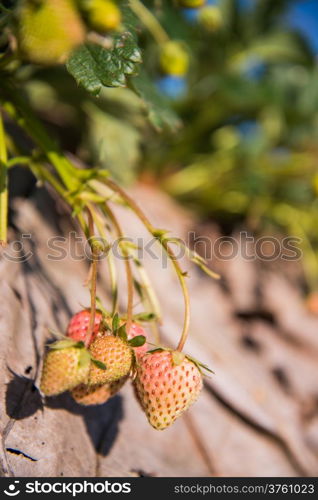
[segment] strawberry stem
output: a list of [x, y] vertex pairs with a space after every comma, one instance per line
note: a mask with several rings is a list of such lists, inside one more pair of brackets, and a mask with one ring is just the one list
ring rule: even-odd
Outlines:
[[190, 303], [189, 292], [186, 283], [184, 274], [174, 254], [167, 241], [163, 238], [158, 237], [158, 233], [154, 227], [143, 212], [130, 196], [119, 186], [116, 183], [109, 179], [103, 179], [103, 182], [114, 192], [120, 195], [121, 197], [134, 212], [151, 234], [158, 239], [159, 243], [162, 245], [176, 272], [181, 286], [184, 300], [184, 319], [183, 328], [177, 348], [178, 351], [182, 351], [188, 336], [190, 319]]
[[[127, 283], [127, 317], [126, 328], [128, 333], [132, 324], [133, 312], [133, 294], [134, 290], [133, 281], [133, 276], [130, 262], [129, 255], [125, 249], [126, 248], [122, 248], [123, 255], [125, 259], [125, 264]], [[106, 213], [111, 221], [120, 239], [124, 238], [124, 236], [120, 225], [115, 215], [106, 202], [104, 205], [104, 209]]]
[[91, 294], [91, 301], [90, 320], [85, 340], [86, 348], [90, 345], [94, 329], [95, 324], [96, 306], [96, 298], [97, 276], [97, 258], [98, 256], [96, 247], [94, 244], [94, 221], [91, 212], [89, 208], [87, 208], [89, 234], [91, 241], [90, 241], [92, 253], [91, 276], [91, 284], [90, 288]]
[[4, 128], [2, 114], [0, 110], [0, 246], [5, 246], [7, 243], [8, 203], [8, 191], [7, 170], [8, 172], [7, 163], [7, 152], [5, 140], [5, 132]]
[[140, 278], [140, 282], [146, 297], [149, 306], [150, 312], [155, 315], [156, 321], [152, 321], [150, 325], [151, 330], [152, 330], [155, 342], [158, 344], [160, 343], [160, 333], [158, 327], [158, 323], [161, 324], [161, 316], [160, 305], [155, 291], [152, 286], [147, 272], [141, 261], [136, 257], [134, 257], [134, 263], [139, 274]]
[[[109, 249], [107, 255], [107, 261], [109, 273], [112, 301], [112, 317], [117, 312], [118, 308], [118, 297], [117, 274], [113, 256], [112, 253]], [[106, 236], [105, 226], [105, 222], [100, 213], [93, 206], [89, 205], [90, 210], [99, 233], [104, 243], [110, 247], [109, 243]]]

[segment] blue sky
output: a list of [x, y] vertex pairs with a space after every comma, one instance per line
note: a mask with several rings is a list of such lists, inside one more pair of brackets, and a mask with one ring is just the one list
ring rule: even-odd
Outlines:
[[316, 53], [318, 54], [318, 0], [296, 0], [292, 5], [289, 11], [287, 18], [290, 25], [294, 28], [296, 28], [302, 32], [307, 38], [313, 47]]
[[[317, 54], [318, 54], [318, 0], [294, 0], [291, 4], [289, 11], [286, 17], [286, 20], [290, 26], [300, 31], [308, 40]], [[242, 9], [247, 9], [253, 5], [256, 0], [238, 0]]]

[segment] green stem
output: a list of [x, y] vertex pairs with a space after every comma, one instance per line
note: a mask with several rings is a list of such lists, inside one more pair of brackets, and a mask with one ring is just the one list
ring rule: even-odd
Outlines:
[[109, 179], [103, 179], [103, 182], [113, 191], [120, 195], [127, 204], [134, 212], [144, 225], [149, 232], [157, 239], [164, 249], [172, 264], [177, 274], [183, 294], [184, 302], [184, 319], [183, 328], [177, 348], [177, 350], [182, 351], [188, 336], [190, 320], [190, 303], [189, 292], [186, 283], [184, 274], [172, 250], [163, 238], [158, 237], [158, 233], [154, 227], [143, 212], [130, 196], [114, 182]]
[[63, 187], [50, 171], [48, 169], [41, 165], [32, 161], [29, 161], [29, 166], [31, 170], [37, 178], [38, 179], [48, 182], [56, 191], [68, 204], [70, 203], [68, 197], [67, 193]]
[[[92, 257], [91, 272], [90, 289], [91, 295], [91, 299], [90, 320], [86, 336], [85, 341], [86, 348], [90, 345], [94, 329], [95, 324], [96, 306], [96, 299], [97, 277], [97, 259], [98, 257], [94, 243], [91, 242]], [[87, 207], [88, 218], [88, 222], [89, 232], [90, 238], [94, 239], [94, 221], [91, 212]]]
[[80, 185], [79, 174], [80, 171], [74, 167], [70, 161], [63, 155], [54, 142], [47, 133], [41, 122], [37, 120], [32, 110], [23, 99], [18, 94], [18, 90], [10, 87], [11, 86], [5, 86], [5, 93], [9, 95], [9, 100], [3, 103], [4, 108], [7, 112], [30, 136], [45, 154], [49, 161], [54, 167], [58, 173], [68, 190], [75, 190]]
[[131, 9], [137, 16], [153, 36], [156, 41], [157, 41], [159, 45], [169, 41], [169, 37], [168, 35], [156, 18], [148, 8], [139, 0], [129, 0], [129, 4]]
[[155, 314], [156, 318], [156, 322], [151, 322], [150, 328], [151, 327], [153, 334], [155, 343], [158, 345], [160, 344], [160, 333], [158, 327], [158, 321], [160, 321], [161, 315], [160, 306], [155, 292], [152, 286], [147, 272], [140, 260], [135, 257], [134, 260], [137, 269], [140, 276], [141, 284], [146, 295], [150, 310], [150, 312]]
[[[112, 253], [109, 248], [107, 255], [107, 261], [109, 273], [111, 289], [112, 303], [112, 317], [117, 312], [118, 308], [118, 294], [117, 275], [116, 268], [113, 257]], [[102, 239], [109, 245], [106, 235], [105, 227], [104, 226], [104, 222], [99, 215], [95, 209], [90, 205], [89, 207], [93, 217], [95, 224]]]
[[[127, 283], [127, 321], [126, 326], [127, 332], [128, 334], [132, 323], [133, 315], [133, 295], [134, 291], [133, 278], [129, 257], [126, 252], [122, 251], [125, 259], [125, 264]], [[122, 230], [115, 215], [106, 202], [104, 206], [105, 211], [112, 223], [117, 233], [119, 238], [123, 239], [124, 237]]]
[[2, 115], [0, 110], [0, 246], [5, 246], [7, 243], [7, 235], [8, 213], [8, 181], [7, 170], [8, 172], [7, 163], [7, 152], [5, 138], [5, 133]]

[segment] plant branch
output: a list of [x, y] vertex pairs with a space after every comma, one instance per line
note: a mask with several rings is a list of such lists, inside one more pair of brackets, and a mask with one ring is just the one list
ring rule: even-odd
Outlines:
[[156, 318], [154, 322], [151, 322], [150, 327], [152, 329], [155, 343], [158, 345], [161, 343], [160, 338], [160, 333], [158, 327], [158, 322], [161, 322], [161, 314], [159, 302], [157, 298], [156, 294], [151, 284], [148, 274], [141, 261], [135, 257], [134, 262], [139, 274], [142, 286], [147, 298], [148, 303], [150, 307], [150, 312], [155, 314]]
[[104, 242], [108, 245], [107, 260], [108, 267], [111, 287], [112, 303], [112, 317], [117, 312], [118, 308], [118, 295], [117, 274], [113, 256], [111, 250], [110, 245], [107, 239], [106, 235], [105, 226], [104, 228], [105, 223], [100, 214], [90, 205], [90, 209], [96, 226], [100, 235]]
[[89, 208], [87, 208], [89, 233], [91, 241], [90, 241], [92, 253], [91, 276], [90, 285], [91, 299], [90, 320], [85, 340], [86, 348], [90, 345], [94, 329], [95, 324], [96, 306], [96, 298], [97, 276], [97, 261], [98, 255], [96, 247], [94, 244], [94, 221], [91, 212]]
[[5, 133], [2, 114], [0, 109], [0, 246], [5, 246], [7, 243], [7, 235], [8, 213], [8, 178], [7, 173], [8, 169], [7, 164], [7, 152], [5, 138]]
[[120, 195], [127, 205], [131, 208], [147, 229], [159, 242], [162, 246], [167, 254], [177, 274], [183, 294], [184, 302], [184, 319], [183, 328], [177, 350], [182, 351], [188, 335], [190, 319], [190, 303], [189, 292], [185, 280], [185, 276], [174, 254], [167, 241], [158, 234], [158, 230], [152, 225], [144, 213], [129, 195], [119, 186], [110, 179], [103, 179], [103, 182], [113, 191]]
[[35, 142], [45, 154], [49, 161], [54, 167], [67, 188], [68, 190], [76, 189], [79, 185], [79, 170], [75, 168], [69, 160], [61, 153], [56, 145], [52, 140], [39, 120], [34, 115], [33, 111], [19, 94], [17, 89], [7, 85], [4, 89], [10, 100], [3, 103], [3, 105], [8, 114], [21, 126]]
[[148, 8], [139, 0], [129, 0], [129, 4], [132, 10], [137, 16], [159, 44], [162, 44], [170, 40], [168, 35], [156, 18]]
[[[127, 283], [127, 322], [126, 327], [128, 333], [132, 324], [133, 310], [133, 296], [134, 290], [132, 269], [130, 263], [129, 256], [126, 250], [122, 248], [123, 255], [125, 259], [125, 264]], [[124, 237], [122, 230], [115, 215], [108, 205], [109, 204], [105, 203], [103, 208], [111, 221], [117, 233], [119, 238], [123, 239]]]

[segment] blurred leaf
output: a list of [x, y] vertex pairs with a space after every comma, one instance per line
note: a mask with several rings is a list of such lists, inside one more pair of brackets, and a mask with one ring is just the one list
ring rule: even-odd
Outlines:
[[248, 51], [263, 58], [263, 60], [270, 62], [276, 62], [282, 60], [293, 61], [297, 62], [307, 60], [298, 39], [293, 33], [283, 32], [278, 32], [256, 39], [250, 46]]
[[134, 177], [134, 169], [140, 157], [140, 146], [141, 138], [140, 133], [137, 128], [128, 122], [102, 111], [92, 103], [88, 103], [85, 107], [89, 117], [89, 131], [88, 140], [89, 146], [94, 163], [104, 167], [112, 173], [116, 179], [125, 183], [131, 182]]
[[137, 93], [144, 101], [148, 114], [150, 120], [156, 129], [160, 130], [166, 127], [175, 132], [181, 125], [180, 119], [177, 115], [171, 108], [164, 97], [159, 93], [150, 78], [143, 71], [133, 79], [132, 84], [133, 87]]

